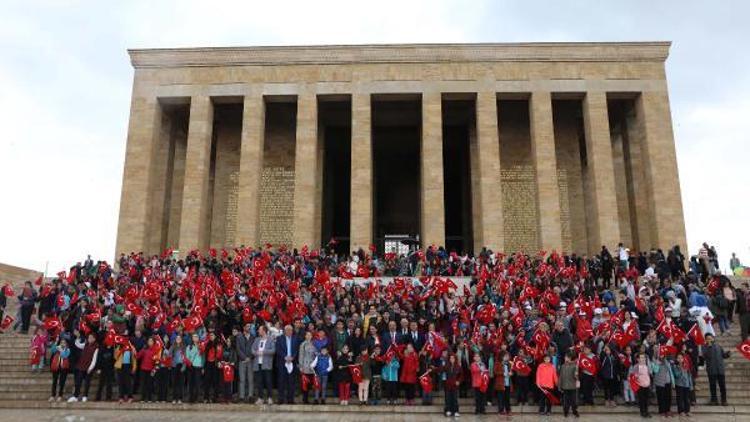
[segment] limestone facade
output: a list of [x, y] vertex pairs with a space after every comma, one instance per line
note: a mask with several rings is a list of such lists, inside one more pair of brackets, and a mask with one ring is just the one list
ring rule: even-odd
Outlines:
[[[419, 167], [417, 229], [422, 246], [448, 243], [446, 227], [456, 218], [446, 215], [446, 202], [467, 198], [471, 235], [462, 239], [464, 249], [523, 250], [533, 252], [539, 249], [592, 254], [604, 245], [614, 248], [620, 240], [635, 250], [685, 244], [685, 231], [664, 64], [669, 52], [669, 42], [638, 42], [630, 43], [569, 43], [396, 45], [157, 49], [130, 50], [131, 62], [135, 69], [116, 251], [156, 253], [167, 247], [181, 250], [270, 244], [317, 248], [328, 241], [321, 222], [347, 214], [346, 237], [350, 249], [383, 243], [377, 219], [376, 174], [374, 131], [374, 98], [406, 96], [418, 104], [419, 147], [413, 161]], [[446, 104], [451, 101], [470, 102], [466, 142], [470, 185], [464, 197], [452, 195], [456, 181], [444, 176], [446, 162], [456, 157], [445, 155], [444, 132], [455, 120]], [[347, 121], [334, 121], [350, 130], [351, 159], [346, 163], [326, 162], [325, 126], [320, 116], [320, 101], [344, 101], [351, 111]], [[351, 196], [348, 209], [328, 210], [323, 204], [326, 165], [350, 165], [351, 179], [344, 184]]]

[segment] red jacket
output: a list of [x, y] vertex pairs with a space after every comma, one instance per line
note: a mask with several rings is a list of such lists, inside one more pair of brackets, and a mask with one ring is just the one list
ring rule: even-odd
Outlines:
[[417, 382], [417, 374], [419, 367], [419, 363], [418, 356], [415, 352], [405, 356], [403, 362], [402, 371], [400, 381], [403, 383], [413, 384]]
[[484, 364], [479, 365], [481, 364], [473, 363], [471, 365], [471, 374], [472, 388], [479, 388], [482, 383], [481, 377], [482, 373], [488, 371]]
[[148, 347], [144, 347], [141, 351], [138, 352], [137, 357], [140, 367], [141, 371], [150, 371], [154, 369], [154, 352], [152, 348]]

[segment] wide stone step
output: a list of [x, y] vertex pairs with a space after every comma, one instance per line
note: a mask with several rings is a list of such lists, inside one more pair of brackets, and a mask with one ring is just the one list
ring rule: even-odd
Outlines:
[[[42, 401], [49, 399], [51, 384], [46, 386], [34, 386], [30, 388], [17, 389], [9, 391], [5, 391], [7, 386], [0, 386], [0, 401], [5, 400]], [[727, 395], [730, 402], [737, 403], [741, 403], [750, 402], [750, 394], [746, 391], [733, 391], [729, 388]], [[699, 403], [708, 403], [710, 396], [708, 389], [696, 391], [696, 397]], [[470, 397], [459, 399], [459, 403], [464, 406], [473, 406], [474, 398]], [[72, 380], [66, 383], [65, 394], [66, 398], [72, 394], [74, 386]], [[438, 396], [433, 399], [433, 405], [444, 405], [444, 397]], [[89, 394], [89, 398], [93, 399], [97, 390], [97, 386], [92, 384]], [[595, 397], [595, 402], [602, 404], [604, 403], [603, 396], [599, 392]], [[333, 397], [329, 397], [329, 403], [336, 403], [337, 399]], [[117, 397], [117, 390], [115, 387], [113, 397]], [[356, 402], [357, 398], [352, 398], [351, 402]], [[301, 402], [301, 398], [297, 397], [297, 402]], [[415, 402], [420, 403], [419, 398]], [[515, 399], [511, 402], [515, 403]]]
[[[348, 406], [334, 405], [282, 405], [260, 406], [244, 404], [188, 404], [174, 405], [170, 403], [129, 403], [119, 404], [111, 402], [63, 403], [51, 403], [45, 402], [31, 403], [0, 400], [0, 408], [64, 409], [69, 411], [73, 409], [85, 410], [94, 409], [126, 411], [148, 410], [155, 411], [190, 411], [257, 412], [264, 412], [259, 414], [250, 414], [249, 417], [258, 416], [262, 418], [267, 417], [276, 412], [352, 413], [377, 415], [378, 414], [442, 414], [442, 406], [362, 406], [352, 405]], [[750, 415], [750, 407], [737, 405], [735, 406], [696, 406], [691, 409], [694, 414], [736, 415]], [[638, 409], [631, 407], [620, 406], [613, 408], [598, 406], [581, 406], [579, 410], [583, 415], [622, 415], [626, 414], [637, 415]], [[535, 405], [516, 406], [512, 409], [515, 414], [536, 414], [538, 409]], [[473, 406], [462, 406], [461, 411], [465, 414], [473, 414]], [[559, 406], [554, 406], [553, 413], [560, 414], [561, 410]], [[486, 410], [491, 414], [495, 409], [491, 407]], [[656, 413], [656, 407], [652, 405], [652, 411]]]

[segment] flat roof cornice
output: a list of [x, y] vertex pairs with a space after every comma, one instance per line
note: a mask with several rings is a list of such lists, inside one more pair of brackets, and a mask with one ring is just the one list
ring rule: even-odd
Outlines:
[[668, 56], [671, 42], [665, 41], [650, 42], [586, 42], [508, 43], [444, 44], [384, 44], [350, 45], [276, 46], [132, 49], [128, 50], [134, 68], [157, 68], [262, 65], [316, 65], [371, 63], [424, 63], [534, 61], [561, 62], [664, 62]]

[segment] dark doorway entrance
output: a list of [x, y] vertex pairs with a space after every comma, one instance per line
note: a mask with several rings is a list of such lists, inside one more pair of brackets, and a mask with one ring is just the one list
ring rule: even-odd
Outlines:
[[325, 247], [333, 238], [337, 239], [334, 248], [336, 252], [340, 254], [349, 252], [350, 238], [350, 207], [351, 185], [351, 101], [349, 97], [343, 98], [335, 97], [329, 98], [321, 96], [319, 104], [319, 130], [323, 138], [323, 173], [321, 241]]
[[448, 100], [444, 99], [442, 103], [443, 129], [444, 197], [445, 216], [446, 250], [460, 253], [473, 251], [472, 203], [471, 182], [470, 147], [470, 137], [475, 135], [475, 101], [471, 99], [464, 99]]
[[383, 251], [385, 238], [396, 235], [417, 238], [420, 234], [420, 176], [421, 98], [416, 95], [405, 95], [391, 96], [385, 95], [373, 97], [372, 108], [373, 112], [372, 125], [374, 197], [374, 231], [378, 250]]

